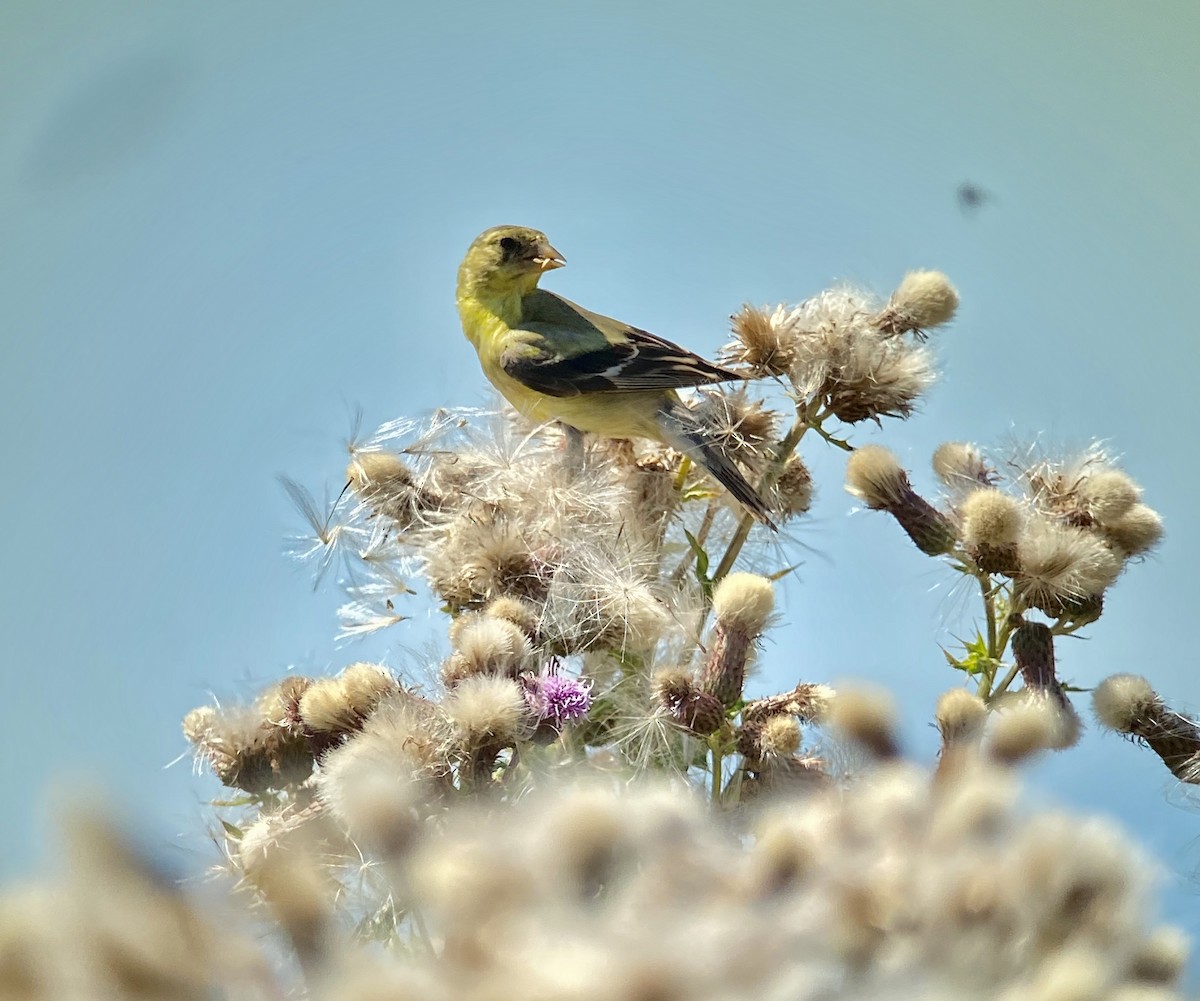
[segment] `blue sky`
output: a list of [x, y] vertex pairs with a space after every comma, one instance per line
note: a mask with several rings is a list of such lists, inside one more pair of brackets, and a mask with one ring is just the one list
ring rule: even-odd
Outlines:
[[[1195, 4], [886, 2], [719, 4], [663, 2], [504, 4], [86, 3], [9, 0], [0, 16], [0, 455], [8, 472], [0, 507], [8, 532], [0, 622], [6, 650], [0, 717], [11, 763], [0, 776], [0, 875], [17, 876], [45, 854], [47, 788], [99, 780], [163, 841], [199, 828], [212, 787], [167, 764], [184, 750], [178, 719], [212, 694], [237, 698], [288, 669], [321, 674], [370, 653], [401, 669], [436, 633], [423, 619], [362, 650], [334, 645], [336, 596], [282, 557], [284, 537], [300, 528], [275, 475], [334, 484], [353, 410], [368, 424], [488, 399], [453, 310], [453, 273], [466, 243], [483, 227], [511, 221], [543, 228], [571, 262], [552, 287], [576, 300], [711, 353], [739, 303], [796, 300], [845, 278], [886, 293], [911, 267], [943, 268], [964, 297], [958, 322], [936, 339], [946, 375], [914, 419], [854, 438], [891, 445], [926, 487], [930, 451], [949, 437], [994, 445], [1038, 435], [1069, 446], [1108, 438], [1168, 524], [1162, 552], [1121, 579], [1087, 641], [1061, 645], [1061, 673], [1086, 686], [1115, 671], [1144, 672], [1177, 708], [1200, 704], [1189, 648], [1200, 540], [1189, 515], [1199, 483], [1187, 452], [1199, 366], [1191, 288], [1200, 247], [1200, 76], [1194, 66]], [[881, 681], [899, 695], [914, 753], [932, 753], [931, 704], [952, 682], [937, 646], [970, 629], [969, 609], [947, 595], [948, 574], [915, 551], [885, 517], [858, 512], [841, 487], [842, 457], [806, 445], [820, 497], [802, 541], [820, 551], [785, 588], [759, 688], [854, 676]], [[1196, 934], [1197, 806], [1151, 755], [1092, 728], [1080, 747], [1035, 768], [1033, 797], [1119, 817], [1165, 866], [1165, 914]], [[991, 195], [978, 212], [963, 214], [954, 193], [967, 180]]]

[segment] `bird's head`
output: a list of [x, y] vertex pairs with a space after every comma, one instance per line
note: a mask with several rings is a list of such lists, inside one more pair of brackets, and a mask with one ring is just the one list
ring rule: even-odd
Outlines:
[[553, 248], [544, 233], [534, 229], [516, 226], [499, 226], [487, 230], [475, 239], [468, 250], [459, 269], [459, 285], [499, 294], [514, 292], [524, 293], [532, 290], [544, 272], [563, 266], [567, 261]]

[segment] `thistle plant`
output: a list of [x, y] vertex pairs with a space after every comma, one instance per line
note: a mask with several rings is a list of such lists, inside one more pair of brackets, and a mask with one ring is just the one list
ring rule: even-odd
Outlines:
[[[400, 672], [356, 661], [330, 677], [287, 676], [245, 702], [197, 707], [182, 725], [198, 761], [229, 789], [220, 808], [221, 873], [234, 894], [217, 906], [168, 885], [103, 822], [82, 821], [86, 845], [60, 887], [0, 913], [0, 997], [306, 996], [351, 999], [858, 997], [1170, 998], [1188, 952], [1178, 932], [1151, 926], [1144, 904], [1148, 868], [1112, 830], [1053, 814], [1026, 816], [1015, 808], [1016, 767], [1036, 753], [1070, 746], [1082, 725], [1055, 665], [1055, 641], [1097, 621], [1111, 583], [1158, 542], [1163, 527], [1135, 484], [1098, 448], [1073, 461], [1028, 457], [995, 466], [975, 445], [945, 444], [933, 457], [942, 495], [928, 501], [886, 447], [855, 442], [863, 427], [909, 418], [936, 374], [929, 334], [953, 318], [959, 297], [942, 273], [915, 271], [886, 300], [840, 286], [793, 305], [740, 308], [721, 359], [747, 375], [744, 386], [699, 392], [689, 401], [774, 511], [781, 543], [676, 452], [648, 442], [590, 440], [581, 454], [558, 426], [532, 426], [510, 411], [443, 410], [424, 421], [398, 420], [351, 444], [341, 495], [322, 507], [298, 484], [287, 485], [310, 527], [295, 552], [346, 587], [340, 634], [346, 641], [387, 628], [402, 633], [424, 599], [441, 611], [443, 652]], [[933, 710], [943, 749], [932, 773], [905, 761], [900, 726], [884, 696], [797, 677], [781, 692], [754, 691], [755, 662], [777, 616], [775, 582], [790, 572], [789, 533], [810, 508], [815, 484], [800, 449], [813, 444], [848, 452], [847, 487], [868, 509], [888, 512], [917, 547], [979, 592], [983, 624], [977, 638], [947, 658], [974, 683], [946, 691]], [[1170, 711], [1145, 679], [1122, 674], [1096, 689], [1094, 709], [1104, 725], [1148, 744], [1183, 781], [1196, 781], [1200, 727]], [[89, 887], [100, 884], [155, 946], [111, 936]], [[63, 905], [75, 938], [37, 916]], [[275, 932], [266, 950], [242, 928], [255, 920]], [[857, 768], [834, 766], [845, 747], [855, 748]]]

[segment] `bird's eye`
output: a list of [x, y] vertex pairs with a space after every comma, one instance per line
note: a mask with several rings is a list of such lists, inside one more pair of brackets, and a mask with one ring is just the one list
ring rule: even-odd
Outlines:
[[499, 245], [503, 251], [510, 253], [516, 251], [520, 245], [518, 240], [512, 237], [506, 237], [508, 236], [500, 238]]

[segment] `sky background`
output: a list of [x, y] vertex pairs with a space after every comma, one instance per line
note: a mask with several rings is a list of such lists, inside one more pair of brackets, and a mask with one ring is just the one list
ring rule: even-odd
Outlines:
[[[1086, 642], [1059, 643], [1060, 674], [1085, 687], [1118, 670], [1145, 673], [1175, 708], [1200, 706], [1194, 653], [1197, 466], [1190, 455], [1200, 363], [1192, 289], [1200, 242], [1200, 74], [1193, 58], [1200, 13], [1193, 0], [1138, 5], [1100, 0], [962, 2], [588, 3], [146, 3], [7, 0], [0, 15], [0, 450], [6, 477], [0, 508], [6, 530], [0, 623], [3, 646], [0, 878], [13, 879], [50, 858], [47, 791], [59, 783], [102, 782], [148, 836], [200, 861], [205, 807], [216, 786], [190, 774], [178, 720], [197, 703], [245, 696], [289, 669], [318, 675], [371, 655], [402, 671], [442, 628], [423, 615], [363, 647], [335, 644], [337, 595], [283, 556], [285, 538], [302, 527], [275, 477], [338, 487], [353, 411], [366, 425], [490, 399], [453, 309], [454, 268], [477, 231], [507, 221], [543, 228], [571, 263], [548, 282], [556, 292], [712, 354], [740, 303], [798, 300], [844, 278], [886, 294], [909, 268], [945, 269], [963, 295], [957, 322], [934, 338], [945, 374], [914, 419], [852, 436], [890, 445], [926, 489], [930, 451], [947, 438], [997, 445], [1037, 437], [1069, 447], [1108, 438], [1169, 530], [1159, 554], [1121, 578]], [[755, 691], [854, 676], [879, 681], [898, 695], [914, 754], [933, 755], [932, 705], [953, 678], [937, 648], [970, 631], [973, 608], [949, 593], [950, 573], [918, 553], [887, 517], [855, 510], [841, 486], [843, 457], [805, 443], [820, 497], [798, 540], [818, 551], [786, 586]], [[1077, 749], [1045, 760], [1031, 773], [1032, 799], [1117, 817], [1163, 865], [1163, 915], [1200, 938], [1200, 795], [1181, 790], [1156, 757], [1092, 726]], [[966, 181], [989, 193], [977, 212], [963, 213], [955, 192]]]

